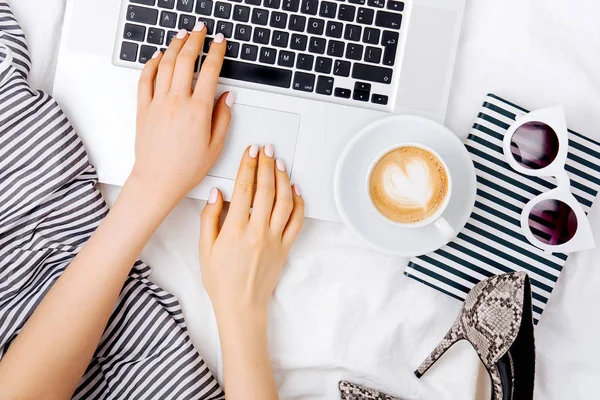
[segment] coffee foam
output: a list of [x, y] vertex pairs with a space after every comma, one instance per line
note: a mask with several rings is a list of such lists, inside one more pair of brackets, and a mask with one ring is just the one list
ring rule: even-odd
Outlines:
[[393, 150], [382, 157], [373, 170], [369, 183], [371, 197], [375, 205], [382, 214], [393, 221], [403, 223], [414, 223], [428, 218], [436, 212], [443, 203], [448, 192], [448, 178], [443, 164], [432, 152], [416, 147], [404, 147]]

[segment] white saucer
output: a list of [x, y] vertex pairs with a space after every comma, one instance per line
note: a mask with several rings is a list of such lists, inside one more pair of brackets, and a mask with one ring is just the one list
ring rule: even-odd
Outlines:
[[373, 208], [370, 202], [366, 187], [370, 165], [385, 149], [402, 142], [420, 143], [436, 151], [445, 161], [450, 172], [453, 187], [452, 196], [443, 216], [458, 233], [463, 228], [468, 220], [474, 206], [476, 193], [476, 175], [472, 161], [463, 143], [447, 128], [433, 121], [418, 116], [391, 116], [375, 122], [364, 128], [351, 140], [342, 153], [338, 162], [335, 175], [334, 190], [337, 207], [344, 223], [368, 244], [379, 251], [398, 256], [415, 256], [431, 252], [445, 245], [447, 241], [441, 233], [432, 225], [419, 228], [404, 228], [391, 224]]

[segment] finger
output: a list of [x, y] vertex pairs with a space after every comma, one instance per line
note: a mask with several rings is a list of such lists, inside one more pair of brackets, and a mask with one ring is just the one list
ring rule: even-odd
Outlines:
[[294, 207], [294, 201], [289, 177], [286, 171], [285, 163], [280, 159], [276, 160], [275, 182], [276, 190], [275, 205], [272, 213], [270, 226], [275, 233], [281, 236], [289, 220]]
[[219, 155], [223, 147], [232, 116], [232, 112], [231, 108], [235, 101], [235, 92], [226, 92], [221, 95], [214, 108], [212, 118], [212, 128], [210, 145]]
[[205, 23], [201, 21], [198, 21], [189, 36], [177, 57], [170, 91], [176, 91], [190, 95], [192, 91], [192, 84], [195, 64], [200, 54], [206, 34]]
[[249, 215], [254, 189], [255, 174], [256, 170], [258, 153], [258, 146], [252, 145], [247, 149], [242, 158], [236, 179], [226, 223], [234, 222], [235, 223], [247, 223]]
[[209, 51], [202, 65], [198, 79], [194, 91], [194, 97], [200, 98], [210, 102], [211, 106], [214, 99], [217, 85], [223, 62], [224, 55], [226, 50], [226, 42], [222, 33], [218, 33], [211, 43]]
[[264, 146], [259, 156], [257, 178], [257, 187], [254, 201], [252, 209], [252, 213], [251, 220], [262, 225], [268, 225], [270, 222], [271, 214], [273, 210], [275, 195], [275, 174], [274, 148], [271, 144]]
[[223, 198], [221, 193], [218, 189], [213, 188], [210, 193], [208, 201], [201, 214], [201, 224], [199, 245], [200, 247], [200, 256], [201, 260], [206, 259], [206, 257], [210, 252], [219, 232], [219, 223], [223, 206]]
[[302, 227], [304, 218], [304, 211], [305, 207], [303, 198], [302, 198], [300, 189], [297, 184], [293, 188], [293, 192], [294, 207], [287, 225], [284, 231], [282, 238], [282, 242], [285, 247], [290, 248], [296, 239]]
[[146, 111], [152, 101], [154, 94], [154, 85], [160, 61], [162, 57], [162, 51], [157, 50], [152, 57], [146, 64], [143, 69], [138, 84], [138, 111]]
[[188, 33], [185, 29], [181, 29], [173, 39], [164, 54], [161, 60], [158, 71], [156, 81], [155, 94], [160, 95], [164, 95], [169, 92], [171, 85], [175, 67], [177, 57], [184, 45], [188, 37]]

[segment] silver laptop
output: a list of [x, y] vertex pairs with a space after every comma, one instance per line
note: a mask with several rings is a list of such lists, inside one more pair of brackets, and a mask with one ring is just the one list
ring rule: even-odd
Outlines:
[[[134, 162], [136, 87], [140, 69], [157, 49], [164, 49], [179, 29], [192, 29], [198, 19], [207, 24], [209, 39], [221, 31], [228, 39], [226, 58], [220, 80], [219, 93], [230, 89], [238, 94], [232, 124], [223, 154], [205, 181], [190, 193], [191, 197], [206, 199], [211, 187], [219, 187], [229, 199], [240, 158], [248, 144], [274, 144], [277, 157], [285, 159], [294, 181], [301, 186], [307, 205], [307, 217], [339, 221], [333, 194], [333, 177], [337, 159], [345, 144], [363, 126], [390, 113], [410, 113], [444, 121], [464, 9], [464, 0], [104, 0], [68, 0], [54, 89], [55, 95], [81, 136], [103, 183], [123, 185]], [[203, 54], [198, 57], [197, 68], [201, 66]]]

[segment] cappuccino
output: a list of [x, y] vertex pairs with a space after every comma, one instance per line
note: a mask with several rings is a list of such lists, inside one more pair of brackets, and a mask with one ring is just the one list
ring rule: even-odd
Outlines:
[[448, 177], [446, 169], [442, 161], [432, 152], [419, 147], [407, 146], [397, 148], [384, 155], [373, 167], [369, 181], [369, 189], [371, 200], [380, 213], [393, 222], [405, 224], [413, 224], [427, 219], [432, 216], [444, 205], [449, 189]]

